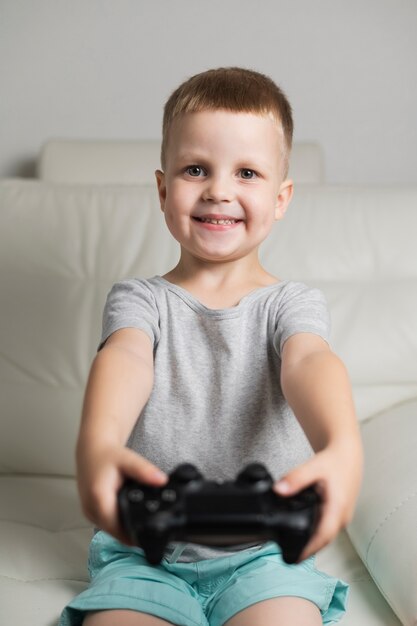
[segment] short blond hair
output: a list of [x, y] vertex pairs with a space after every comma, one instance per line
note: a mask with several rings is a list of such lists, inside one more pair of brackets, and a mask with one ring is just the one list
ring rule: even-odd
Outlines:
[[261, 115], [271, 115], [281, 126], [283, 137], [283, 155], [284, 175], [287, 176], [289, 157], [292, 145], [293, 129], [293, 122], [291, 105], [283, 91], [267, 76], [256, 71], [237, 67], [223, 67], [196, 74], [184, 82], [171, 94], [164, 107], [163, 124], [163, 135], [161, 151], [161, 165], [164, 170], [166, 162], [166, 153], [170, 128], [175, 118], [182, 114], [207, 110], [225, 110], [235, 112], [255, 113]]

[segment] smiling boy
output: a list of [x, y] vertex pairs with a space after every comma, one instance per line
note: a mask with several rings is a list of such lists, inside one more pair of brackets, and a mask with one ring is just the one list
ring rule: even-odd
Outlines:
[[[361, 443], [346, 369], [328, 345], [328, 315], [323, 295], [316, 289], [268, 274], [259, 261], [259, 247], [277, 220], [283, 219], [294, 189], [287, 175], [292, 138], [291, 108], [283, 92], [267, 76], [242, 68], [221, 68], [193, 76], [173, 93], [165, 106], [161, 166], [156, 175], [161, 207], [170, 232], [180, 245], [180, 262], [163, 277], [125, 280], [115, 285], [108, 296], [104, 316], [102, 340], [89, 376], [77, 448], [78, 487], [85, 513], [98, 528], [90, 547], [91, 586], [66, 607], [59, 624], [95, 626], [156, 626], [164, 624], [226, 626], [312, 626], [337, 622], [344, 613], [348, 585], [314, 569], [314, 553], [331, 541], [352, 516], [361, 478], [362, 462]], [[130, 546], [117, 517], [116, 494], [126, 475], [154, 485], [164, 485], [168, 473], [181, 462], [193, 462], [208, 479], [234, 478], [244, 464], [253, 461], [265, 463], [275, 479], [275, 490], [285, 496], [314, 483], [319, 487], [323, 502], [320, 524], [297, 566], [285, 565], [275, 542], [221, 547], [171, 543], [160, 566], [148, 566], [141, 549]]]
[[[248, 113], [235, 114], [224, 110], [206, 110], [187, 114], [175, 119], [172, 124], [165, 156], [165, 172], [157, 171], [157, 178], [161, 205], [169, 230], [182, 247], [180, 264], [165, 278], [188, 289], [202, 302], [213, 308], [233, 306], [251, 290], [277, 282], [276, 278], [266, 273], [259, 263], [258, 247], [270, 232], [274, 221], [282, 218], [292, 195], [292, 182], [281, 180], [282, 160], [282, 139], [277, 129], [277, 122], [271, 117]], [[195, 271], [204, 272], [196, 277]]]

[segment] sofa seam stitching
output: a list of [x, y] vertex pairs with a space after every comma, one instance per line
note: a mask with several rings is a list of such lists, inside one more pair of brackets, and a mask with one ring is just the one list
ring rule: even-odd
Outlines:
[[47, 581], [67, 581], [84, 583], [88, 583], [88, 578], [84, 579], [75, 578], [61, 577], [47, 577], [41, 578], [25, 579], [8, 576], [4, 574], [0, 574], [0, 579], [5, 579], [25, 583], [33, 583]]
[[93, 527], [88, 525], [82, 526], [77, 526], [65, 528], [57, 528], [59, 529], [48, 528], [40, 524], [36, 524], [19, 520], [4, 518], [0, 517], [0, 523], [11, 524], [18, 526], [23, 526], [27, 528], [33, 528], [38, 530], [42, 530], [48, 533], [52, 534], [67, 533], [75, 531], [86, 530], [93, 531]]
[[369, 542], [368, 547], [366, 553], [366, 562], [368, 566], [369, 564], [368, 558], [370, 550], [375, 539], [377, 535], [389, 519], [391, 517], [405, 504], [417, 496], [417, 491], [411, 494], [410, 494], [401, 502], [392, 509], [380, 523], [374, 532]]

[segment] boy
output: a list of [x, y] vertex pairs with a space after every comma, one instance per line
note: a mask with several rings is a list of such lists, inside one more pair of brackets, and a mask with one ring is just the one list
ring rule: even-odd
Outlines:
[[[77, 448], [78, 484], [84, 511], [98, 528], [90, 547], [89, 566], [93, 584], [70, 603], [62, 615], [61, 625], [110, 626], [159, 626], [164, 624], [226, 626], [313, 626], [337, 622], [344, 613], [347, 585], [313, 568], [314, 553], [328, 543], [351, 518], [361, 478], [362, 452], [346, 369], [328, 346], [328, 316], [321, 292], [299, 283], [279, 279], [266, 272], [259, 262], [258, 249], [276, 221], [283, 218], [293, 192], [292, 182], [286, 178], [292, 139], [292, 110], [283, 92], [265, 75], [239, 68], [221, 68], [193, 76], [173, 93], [165, 106], [161, 162], [163, 170], [156, 173], [160, 202], [168, 228], [182, 248], [178, 265], [163, 277], [126, 280], [114, 286], [106, 302], [101, 345], [89, 375]], [[116, 494], [126, 475], [159, 487], [167, 481], [167, 474], [180, 462], [193, 462], [208, 479], [234, 478], [247, 462], [263, 462], [274, 475], [276, 492], [286, 496], [314, 483], [319, 486], [323, 502], [320, 525], [297, 565], [286, 566], [276, 543], [233, 546], [227, 549], [190, 544], [170, 544], [160, 567], [148, 566], [141, 549], [130, 545], [117, 519]]]

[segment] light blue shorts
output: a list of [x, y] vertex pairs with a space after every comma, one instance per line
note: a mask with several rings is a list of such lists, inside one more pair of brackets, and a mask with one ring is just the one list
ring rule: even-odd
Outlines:
[[159, 566], [149, 566], [141, 549], [125, 546], [101, 530], [94, 537], [90, 545], [89, 557], [90, 587], [73, 600], [63, 611], [59, 626], [80, 626], [87, 611], [111, 609], [127, 609], [151, 614], [180, 626], [221, 626], [235, 614], [257, 602], [281, 596], [297, 596], [311, 601], [319, 607], [324, 624], [331, 624], [340, 620], [344, 613], [348, 592], [348, 585], [317, 570], [314, 565], [314, 556], [297, 565], [288, 565], [283, 561], [279, 547], [273, 542], [269, 542], [260, 547], [243, 550], [228, 556], [190, 563], [162, 561]]

